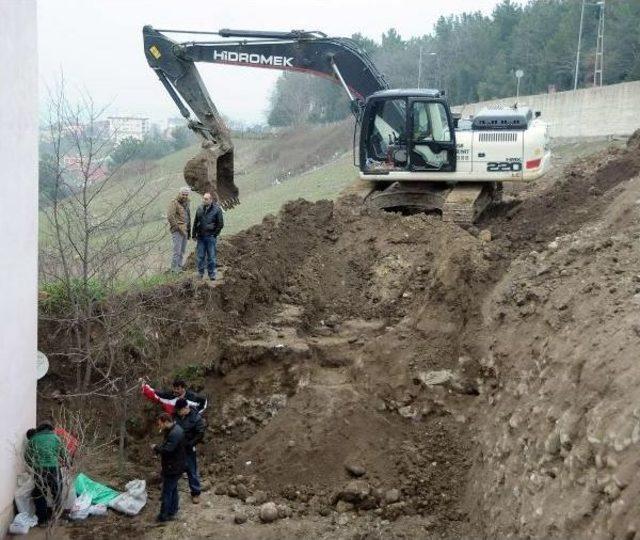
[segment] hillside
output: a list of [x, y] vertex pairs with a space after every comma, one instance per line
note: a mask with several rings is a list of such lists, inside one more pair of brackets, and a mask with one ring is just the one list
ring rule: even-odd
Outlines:
[[[346, 121], [334, 124], [302, 127], [265, 138], [253, 139], [242, 138], [234, 140], [236, 183], [240, 190], [241, 204], [226, 213], [224, 235], [232, 234], [259, 222], [267, 213], [276, 213], [285, 202], [299, 198], [315, 201], [322, 198], [334, 199], [341, 190], [356, 178], [356, 171], [352, 164], [350, 151], [352, 132], [352, 121]], [[129, 198], [135, 197], [139, 204], [147, 205], [144, 211], [144, 224], [141, 229], [130, 232], [158, 245], [143, 261], [136, 261], [149, 275], [164, 270], [170, 249], [165, 216], [168, 203], [185, 183], [182, 172], [184, 165], [199, 149], [194, 145], [155, 161], [128, 163], [100, 194], [94, 206], [94, 212], [106, 215], [110, 210]], [[46, 218], [40, 217], [40, 239], [41, 247], [52, 243], [51, 226]], [[191, 198], [192, 216], [200, 200], [200, 195], [194, 192]], [[97, 242], [106, 240], [98, 237]]]
[[[256, 192], [269, 189], [280, 183], [285, 183], [321, 166], [330, 164], [350, 150], [352, 123], [347, 121], [336, 124], [303, 127], [287, 131], [271, 137], [258, 139], [234, 139], [235, 176], [243, 205]], [[196, 145], [171, 154], [157, 161], [147, 163], [142, 169], [139, 164], [132, 166], [129, 174], [125, 171], [122, 179], [105, 200], [105, 204], [121, 197], [123, 193], [130, 192], [137, 183], [143, 181], [149, 185], [145, 192], [158, 198], [148, 211], [151, 219], [164, 220], [166, 206], [181, 186], [185, 185], [182, 170], [187, 160], [199, 150]], [[242, 205], [233, 212], [242, 222], [245, 218]], [[199, 201], [199, 195], [194, 193], [192, 200], [193, 210]], [[253, 216], [259, 210], [254, 204], [250, 212]], [[277, 193], [286, 196], [287, 189], [278, 189]], [[300, 187], [295, 191], [295, 196], [301, 196], [302, 191]], [[278, 196], [271, 195], [268, 200], [276, 200]], [[271, 205], [269, 212], [275, 209]], [[309, 181], [314, 181], [312, 176]]]

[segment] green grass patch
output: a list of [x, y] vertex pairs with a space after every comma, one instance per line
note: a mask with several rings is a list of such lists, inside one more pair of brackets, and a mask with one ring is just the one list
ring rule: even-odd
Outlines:
[[224, 235], [234, 234], [246, 228], [261, 222], [267, 214], [277, 213], [286, 202], [301, 198], [311, 201], [315, 201], [323, 199], [336, 199], [342, 190], [357, 179], [357, 169], [353, 166], [351, 153], [347, 153], [333, 162], [315, 170], [292, 178], [282, 183], [259, 191], [240, 194], [241, 204], [225, 213], [225, 227], [223, 231]]

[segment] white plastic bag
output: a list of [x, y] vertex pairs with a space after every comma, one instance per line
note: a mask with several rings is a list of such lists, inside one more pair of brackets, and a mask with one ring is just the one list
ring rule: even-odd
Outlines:
[[39, 521], [35, 515], [24, 512], [19, 512], [15, 517], [9, 528], [9, 533], [18, 535], [16, 534], [24, 535], [28, 534], [31, 527], [35, 527]]
[[69, 515], [70, 519], [75, 520], [82, 520], [86, 519], [89, 515], [89, 509], [91, 505], [91, 495], [86, 492], [76, 498], [75, 502], [71, 510]]
[[20, 473], [17, 478], [17, 485], [14, 497], [16, 506], [19, 514], [25, 513], [31, 515], [35, 515], [35, 507], [32, 496], [32, 492], [35, 485], [32, 476], [28, 473]]
[[92, 516], [103, 516], [107, 515], [108, 510], [106, 505], [102, 504], [97, 504], [99, 505], [91, 505], [88, 510], [89, 515]]
[[137, 515], [145, 505], [147, 501], [146, 482], [143, 480], [132, 480], [125, 485], [126, 491], [108, 503], [108, 506], [117, 511], [129, 515]]

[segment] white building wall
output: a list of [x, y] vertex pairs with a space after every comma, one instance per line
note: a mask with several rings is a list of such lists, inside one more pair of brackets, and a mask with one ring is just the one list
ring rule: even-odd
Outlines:
[[38, 114], [37, 91], [38, 86], [36, 0], [0, 0], [0, 230], [9, 247], [0, 257], [0, 538], [4, 537], [13, 512], [13, 497], [17, 469], [20, 465], [18, 447], [22, 450], [25, 431], [36, 424], [36, 376], [35, 363], [37, 343], [37, 294]]
[[[543, 120], [549, 124], [551, 137], [591, 137], [617, 135], [628, 135], [640, 127], [640, 80], [600, 87], [520, 97], [518, 102], [541, 112]], [[511, 97], [454, 107], [455, 112], [461, 112], [463, 117], [474, 115], [484, 107], [498, 104], [508, 106], [515, 104], [515, 97]]]
[[136, 139], [141, 140], [148, 134], [150, 126], [149, 119], [141, 117], [108, 117], [110, 135], [117, 144], [124, 139], [131, 137]]

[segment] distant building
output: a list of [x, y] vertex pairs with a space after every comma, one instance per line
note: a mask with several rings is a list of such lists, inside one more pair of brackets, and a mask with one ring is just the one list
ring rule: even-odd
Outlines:
[[109, 134], [117, 144], [124, 139], [129, 138], [134, 138], [140, 140], [144, 139], [150, 128], [150, 123], [149, 118], [130, 116], [112, 116], [107, 118], [109, 125]]
[[[80, 156], [76, 155], [64, 155], [62, 160], [70, 187], [81, 187], [85, 181], [89, 185], [101, 182], [107, 178], [108, 172], [108, 165], [106, 160], [94, 158], [90, 166], [82, 162]], [[87, 177], [85, 180], [85, 173]]]
[[175, 128], [183, 127], [187, 127], [187, 120], [183, 117], [171, 117], [166, 119], [166, 126], [162, 133], [163, 138], [170, 141], [173, 137], [173, 132]]
[[172, 118], [167, 118], [166, 123], [166, 130], [170, 130], [176, 127], [184, 127], [188, 124], [187, 123], [186, 119], [183, 117], [170, 117]]

